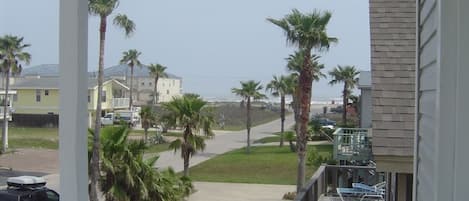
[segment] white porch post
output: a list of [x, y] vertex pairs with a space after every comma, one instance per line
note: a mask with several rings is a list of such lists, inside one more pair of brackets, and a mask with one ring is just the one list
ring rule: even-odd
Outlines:
[[59, 141], [60, 177], [60, 188], [61, 200], [70, 201], [84, 201], [88, 200], [88, 176], [87, 153], [87, 94], [87, 39], [88, 11], [87, 6], [88, 0], [60, 0], [59, 45], [60, 80], [59, 84], [60, 94]]

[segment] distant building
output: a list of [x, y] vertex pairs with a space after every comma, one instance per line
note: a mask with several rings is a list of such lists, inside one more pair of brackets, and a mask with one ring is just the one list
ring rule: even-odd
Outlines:
[[[29, 77], [25, 78], [15, 78], [10, 87], [12, 90], [16, 91], [12, 98], [12, 104], [15, 111], [13, 114], [13, 124], [25, 126], [57, 126], [58, 122], [59, 108], [59, 81], [57, 77]], [[129, 98], [128, 99], [129, 88], [115, 79], [111, 79], [103, 82], [103, 89], [102, 104], [103, 114], [116, 110], [128, 108]], [[88, 96], [82, 98], [88, 100], [88, 106], [89, 126], [93, 125], [95, 114], [95, 110], [97, 102], [97, 79], [90, 79], [88, 82]]]
[[[136, 105], [145, 105], [149, 103], [153, 100], [154, 82], [154, 78], [149, 75], [148, 67], [144, 66], [142, 67], [134, 67], [133, 98], [133, 103]], [[182, 78], [167, 72], [168, 78], [159, 78], [157, 88], [159, 95], [159, 102], [169, 102], [173, 97], [182, 96]], [[57, 64], [45, 64], [23, 69], [20, 77], [58, 77], [59, 72], [59, 68]], [[104, 69], [104, 75], [105, 79], [115, 79], [128, 86], [130, 86], [130, 68], [126, 65], [118, 65], [110, 67]], [[97, 76], [97, 72], [90, 72], [89, 74], [91, 79], [95, 79]]]
[[[135, 105], [145, 105], [152, 102], [153, 98], [154, 86], [155, 82], [154, 78], [150, 76], [148, 68], [145, 66], [141, 67], [134, 67], [133, 96], [133, 101]], [[158, 98], [158, 102], [166, 102], [170, 101], [173, 97], [177, 97], [182, 95], [182, 78], [169, 73], [167, 73], [168, 77], [166, 78], [159, 78], [158, 83], [157, 90], [159, 94]], [[130, 68], [126, 65], [119, 65], [111, 67], [104, 69], [104, 76], [108, 78], [117, 79], [124, 83], [130, 87]], [[93, 75], [97, 75], [94, 72]]]
[[360, 90], [360, 99], [359, 103], [360, 119], [360, 127], [363, 128], [371, 128], [372, 126], [372, 106], [371, 85], [371, 72], [369, 71], [361, 71], [360, 74], [358, 83], [358, 87]]

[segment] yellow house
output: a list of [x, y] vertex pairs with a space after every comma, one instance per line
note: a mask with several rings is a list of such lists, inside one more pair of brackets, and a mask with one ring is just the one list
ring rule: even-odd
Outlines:
[[[35, 126], [33, 125], [37, 124], [42, 127], [43, 121], [53, 124], [56, 124], [56, 118], [58, 123], [59, 105], [59, 94], [58, 85], [59, 81], [57, 77], [39, 77], [29, 78], [18, 78], [14, 80], [10, 88], [16, 91], [16, 93], [12, 98], [14, 111], [13, 118], [13, 122], [18, 124]], [[129, 88], [120, 82], [114, 79], [104, 81], [103, 86], [102, 109], [104, 114], [111, 111], [128, 108], [129, 102], [128, 94]], [[88, 101], [89, 126], [91, 126], [95, 115], [94, 113], [97, 103], [97, 80], [90, 78], [88, 82], [88, 97], [82, 97], [89, 100]]]

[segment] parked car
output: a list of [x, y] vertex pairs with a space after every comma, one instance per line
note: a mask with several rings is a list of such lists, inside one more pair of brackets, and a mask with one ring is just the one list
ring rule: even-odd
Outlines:
[[322, 128], [335, 129], [336, 125], [336, 121], [331, 120], [326, 118], [316, 118], [315, 120], [320, 124]]
[[128, 124], [128, 125], [132, 127], [136, 125], [140, 120], [139, 116], [134, 112], [128, 111], [122, 110], [124, 111], [115, 111], [115, 113], [108, 113], [103, 117], [101, 117], [101, 124], [104, 125], [109, 125], [118, 124], [122, 122], [124, 122]]
[[3, 201], [59, 201], [60, 197], [58, 193], [53, 190], [49, 189], [46, 186], [45, 188], [46, 182], [42, 177], [25, 176], [13, 177], [7, 179], [7, 188], [0, 190], [0, 200]]

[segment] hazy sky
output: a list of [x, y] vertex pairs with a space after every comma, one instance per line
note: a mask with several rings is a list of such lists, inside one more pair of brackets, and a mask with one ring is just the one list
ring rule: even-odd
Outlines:
[[[159, 63], [168, 66], [168, 72], [183, 77], [183, 91], [201, 94], [206, 97], [233, 97], [229, 89], [239, 86], [239, 82], [251, 79], [261, 81], [265, 84], [275, 75], [285, 74], [285, 58], [295, 50], [287, 45], [282, 31], [272, 24], [266, 21], [267, 17], [280, 18], [287, 14], [294, 8], [307, 12], [316, 9], [332, 11], [333, 16], [328, 28], [328, 34], [339, 38], [339, 43], [331, 48], [329, 52], [323, 54], [321, 60], [326, 66], [325, 73], [337, 65], [353, 65], [362, 70], [370, 70], [370, 48], [368, 0], [223, 0], [199, 0], [195, 1], [167, 0], [121, 0], [120, 6], [112, 16], [118, 13], [127, 14], [137, 25], [136, 33], [130, 38], [126, 38], [121, 30], [117, 29], [109, 22], [106, 45], [105, 67], [117, 65], [123, 51], [135, 48], [142, 52], [141, 62], [146, 63]], [[42, 64], [58, 64], [58, 0], [0, 0], [0, 34], [12, 34], [24, 36], [26, 42], [32, 45], [28, 50], [32, 55], [32, 66]], [[98, 17], [89, 17], [89, 70], [96, 70], [98, 61]], [[313, 85], [313, 99], [317, 100], [333, 97], [340, 97], [340, 86], [330, 87], [327, 79]]]

